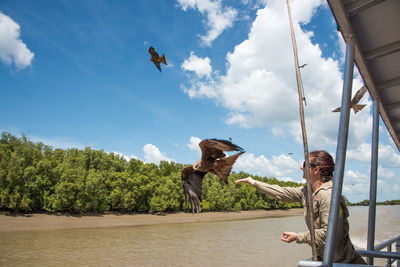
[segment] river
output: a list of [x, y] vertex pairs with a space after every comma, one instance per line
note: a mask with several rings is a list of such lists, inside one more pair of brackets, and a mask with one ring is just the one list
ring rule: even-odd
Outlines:
[[[82, 229], [50, 230], [15, 232], [0, 232], [0, 266], [7, 266], [296, 266], [299, 260], [309, 258], [311, 251], [308, 245], [292, 243], [288, 244], [280, 241], [280, 232], [285, 231], [302, 231], [306, 230], [303, 216], [286, 217], [219, 222], [167, 224], [140, 226]], [[376, 244], [400, 234], [400, 206], [378, 206], [377, 210], [376, 231]], [[362, 249], [366, 249], [368, 207], [350, 207], [350, 230], [351, 238], [356, 247]], [[376, 260], [375, 264], [384, 265], [384, 260]]]

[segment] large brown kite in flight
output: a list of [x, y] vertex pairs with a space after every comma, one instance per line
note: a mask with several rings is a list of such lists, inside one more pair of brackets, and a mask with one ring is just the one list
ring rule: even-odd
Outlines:
[[[239, 156], [245, 152], [242, 148], [226, 140], [212, 139], [205, 139], [199, 143], [202, 153], [201, 159], [191, 166], [184, 167], [181, 175], [185, 197], [186, 206], [188, 206], [188, 197], [189, 199], [192, 213], [198, 213], [201, 211], [200, 207], [200, 203], [202, 200], [202, 182], [205, 175], [210, 172], [218, 176], [220, 180], [228, 184], [228, 177], [232, 169], [233, 165]], [[226, 158], [224, 151], [240, 151], [240, 152]]]
[[[358, 104], [358, 103], [361, 99], [367, 90], [367, 88], [368, 87], [364, 86], [358, 90], [354, 96], [351, 101], [351, 106], [353, 109], [354, 113], [356, 113], [362, 109], [367, 105], [363, 104]], [[340, 112], [341, 108], [339, 107], [332, 111], [333, 112]]]
[[163, 64], [167, 65], [166, 59], [164, 54], [160, 57], [153, 47], [150, 47], [149, 50], [148, 50], [151, 55], [150, 61], [152, 61], [158, 69], [161, 73], [162, 72], [161, 68], [160, 63], [165, 63]]

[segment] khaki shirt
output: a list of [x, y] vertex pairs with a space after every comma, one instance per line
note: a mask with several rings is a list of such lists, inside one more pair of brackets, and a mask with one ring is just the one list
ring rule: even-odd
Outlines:
[[[312, 193], [314, 218], [315, 240], [317, 249], [317, 253], [320, 259], [322, 259], [323, 255], [327, 230], [332, 188], [332, 181], [324, 183], [317, 191]], [[337, 227], [336, 239], [333, 262], [353, 263], [354, 258], [359, 256], [355, 251], [349, 236], [349, 224], [347, 219], [349, 212], [342, 198]], [[254, 185], [256, 189], [279, 201], [286, 202], [302, 202], [304, 209], [304, 216], [309, 230], [310, 228], [310, 222], [307, 215], [308, 213], [306, 206], [307, 192], [307, 187], [281, 187], [277, 185], [272, 185], [257, 181], [256, 181]], [[305, 232], [297, 233], [297, 243], [308, 243], [311, 247], [311, 236], [309, 231]]]

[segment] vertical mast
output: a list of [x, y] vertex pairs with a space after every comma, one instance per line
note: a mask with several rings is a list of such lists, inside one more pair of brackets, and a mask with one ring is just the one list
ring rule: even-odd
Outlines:
[[302, 130], [303, 144], [304, 148], [305, 166], [305, 170], [307, 186], [307, 209], [311, 238], [311, 243], [313, 260], [316, 261], [317, 259], [317, 253], [315, 241], [315, 237], [314, 216], [313, 210], [312, 189], [310, 181], [309, 156], [308, 158], [308, 146], [305, 123], [304, 114], [303, 100], [304, 100], [302, 91], [301, 80], [298, 61], [297, 48], [293, 25], [289, 0], [286, 0], [288, 10], [292, 41], [294, 56], [297, 84], [298, 89], [299, 103], [300, 117]]

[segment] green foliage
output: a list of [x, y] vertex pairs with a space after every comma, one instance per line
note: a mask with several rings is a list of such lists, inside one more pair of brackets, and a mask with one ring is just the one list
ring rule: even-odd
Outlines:
[[381, 205], [400, 205], [400, 200], [388, 200], [383, 202], [379, 202], [376, 204]]
[[369, 206], [369, 200], [364, 200], [360, 202], [355, 204], [355, 205], [360, 206]]
[[[118, 155], [88, 148], [82, 150], [76, 149], [54, 149], [41, 143], [31, 143], [25, 136], [17, 138], [8, 133], [3, 132], [0, 141], [0, 209], [21, 212], [35, 211], [84, 213], [93, 212], [99, 213], [108, 211], [115, 212], [148, 212], [153, 213], [183, 211], [185, 206], [181, 178], [181, 171], [184, 166], [178, 163], [162, 161], [158, 166], [135, 159], [128, 161]], [[301, 207], [301, 203], [283, 203], [275, 200], [257, 191], [252, 187], [244, 184], [233, 184], [234, 180], [247, 177], [249, 174], [241, 172], [230, 174], [228, 186], [211, 173], [206, 175], [203, 182], [203, 200], [201, 204], [203, 211], [233, 211], [259, 209], [269, 209]], [[285, 183], [274, 178], [253, 177], [261, 181], [282, 186], [302, 186], [291, 182]]]
[[[376, 205], [400, 205], [400, 200], [388, 200], [381, 202], [377, 202]], [[369, 200], [363, 200], [363, 201], [356, 203], [351, 203], [349, 202], [351, 206], [369, 206]]]

